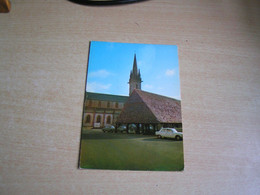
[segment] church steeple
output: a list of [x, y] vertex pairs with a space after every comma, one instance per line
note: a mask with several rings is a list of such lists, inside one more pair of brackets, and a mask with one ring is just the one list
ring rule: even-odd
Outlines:
[[131, 93], [132, 93], [134, 89], [141, 89], [141, 84], [142, 80], [141, 78], [140, 69], [137, 68], [137, 66], [136, 53], [134, 56], [133, 68], [131, 72], [130, 73], [130, 78], [128, 84], [129, 82], [129, 95], [131, 95]]
[[134, 56], [133, 69], [133, 74], [137, 75], [137, 66], [136, 57], [136, 53]]

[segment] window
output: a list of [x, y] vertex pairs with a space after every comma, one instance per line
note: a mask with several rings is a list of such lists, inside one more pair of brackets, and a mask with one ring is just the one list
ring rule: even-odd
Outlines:
[[107, 102], [107, 108], [110, 108], [110, 102]]
[[101, 121], [101, 117], [102, 116], [98, 115], [96, 121], [98, 123], [102, 122]]
[[108, 116], [106, 122], [107, 124], [111, 124], [111, 116]]
[[87, 115], [85, 123], [90, 123], [91, 119], [91, 116], [89, 115]]
[[92, 100], [89, 100], [89, 106], [92, 106]]
[[98, 107], [101, 107], [101, 101], [98, 102]]
[[119, 104], [118, 106], [118, 102], [116, 102], [115, 107], [118, 108]]

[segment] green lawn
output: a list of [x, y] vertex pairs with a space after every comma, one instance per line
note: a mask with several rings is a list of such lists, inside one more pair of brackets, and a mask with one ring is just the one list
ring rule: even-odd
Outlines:
[[80, 157], [80, 168], [101, 169], [126, 170], [147, 170], [170, 171], [183, 170], [184, 166], [183, 151], [183, 142], [165, 139], [158, 139], [154, 136], [130, 134], [110, 133], [104, 133], [100, 130], [84, 130], [82, 134]]

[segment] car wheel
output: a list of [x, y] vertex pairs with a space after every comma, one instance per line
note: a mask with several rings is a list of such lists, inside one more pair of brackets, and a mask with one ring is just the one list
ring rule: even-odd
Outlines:
[[176, 136], [175, 138], [178, 142], [179, 140], [180, 142], [181, 138], [180, 136]]

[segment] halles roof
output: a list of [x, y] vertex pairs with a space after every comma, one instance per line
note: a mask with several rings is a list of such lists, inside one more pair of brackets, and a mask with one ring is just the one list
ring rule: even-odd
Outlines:
[[181, 112], [181, 101], [171, 98], [151, 93], [136, 89], [135, 89], [125, 104], [124, 108], [121, 113], [117, 119], [117, 123], [182, 123]]

